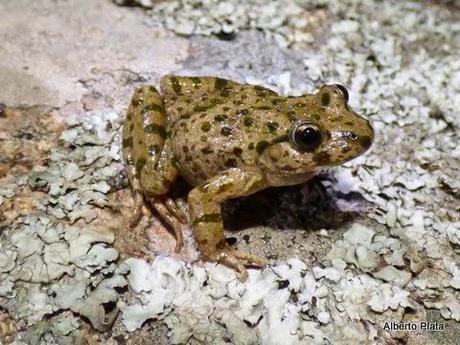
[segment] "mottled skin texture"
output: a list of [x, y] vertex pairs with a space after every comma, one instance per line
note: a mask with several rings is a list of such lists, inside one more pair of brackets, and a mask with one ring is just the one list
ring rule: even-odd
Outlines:
[[[239, 271], [243, 280], [247, 276], [245, 265], [265, 266], [265, 259], [234, 250], [225, 243], [221, 212], [221, 204], [226, 200], [251, 194], [271, 186], [282, 186], [298, 184], [307, 181], [321, 168], [339, 165], [364, 153], [370, 146], [373, 140], [373, 130], [368, 121], [351, 110], [348, 105], [346, 90], [337, 85], [325, 85], [315, 94], [309, 94], [298, 97], [283, 97], [268, 89], [258, 86], [241, 84], [220, 78], [208, 77], [187, 77], [165, 76], [161, 82], [161, 96], [153, 86], [143, 87], [135, 91], [124, 125], [123, 134], [123, 150], [131, 183], [136, 195], [136, 208], [133, 219], [138, 219], [144, 195], [163, 219], [174, 229], [177, 240], [176, 251], [182, 248], [181, 222], [186, 222], [186, 218], [166, 195], [170, 186], [180, 174], [193, 188], [188, 197], [190, 220], [198, 246], [205, 259], [222, 263]], [[307, 126], [320, 137], [313, 145], [305, 146], [305, 142], [312, 139], [298, 139]]]

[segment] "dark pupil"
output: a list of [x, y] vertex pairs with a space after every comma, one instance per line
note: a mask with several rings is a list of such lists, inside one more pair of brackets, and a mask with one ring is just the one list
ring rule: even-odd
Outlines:
[[302, 145], [305, 149], [313, 149], [317, 147], [319, 145], [321, 138], [319, 131], [311, 127], [307, 127], [301, 131], [299, 140]]

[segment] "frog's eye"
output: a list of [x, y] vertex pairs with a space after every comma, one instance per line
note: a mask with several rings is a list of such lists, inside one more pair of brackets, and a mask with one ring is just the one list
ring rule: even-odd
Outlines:
[[343, 94], [346, 101], [347, 103], [349, 100], [349, 95], [348, 91], [345, 86], [344, 86], [340, 84], [335, 84], [335, 85]]
[[291, 132], [291, 140], [295, 146], [299, 149], [307, 151], [311, 151], [317, 148], [320, 144], [322, 140], [322, 133], [320, 129], [315, 125], [309, 122], [300, 122], [294, 126]]

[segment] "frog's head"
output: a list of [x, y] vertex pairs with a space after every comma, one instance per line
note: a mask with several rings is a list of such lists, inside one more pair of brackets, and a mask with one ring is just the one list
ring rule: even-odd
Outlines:
[[317, 94], [312, 96], [309, 100], [311, 112], [307, 112], [292, 125], [290, 133], [290, 142], [295, 150], [303, 154], [306, 160], [311, 160], [319, 166], [336, 166], [359, 156], [369, 149], [373, 141], [374, 131], [368, 120], [362, 117], [350, 109], [348, 102], [349, 95], [347, 89], [341, 85], [324, 85]]
[[273, 172], [281, 173], [285, 176], [309, 173], [325, 167], [337, 166], [361, 155], [369, 149], [373, 141], [374, 131], [369, 121], [354, 112], [348, 105], [348, 92], [343, 85], [325, 85], [315, 94], [287, 99], [284, 110], [291, 120], [291, 124], [288, 133], [288, 140], [278, 144], [270, 146], [264, 153], [265, 157], [261, 157], [266, 168]]

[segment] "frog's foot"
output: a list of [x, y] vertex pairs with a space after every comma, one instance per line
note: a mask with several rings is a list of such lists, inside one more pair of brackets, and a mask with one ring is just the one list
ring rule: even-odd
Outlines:
[[176, 238], [176, 242], [175, 251], [177, 254], [182, 249], [184, 241], [183, 242], [182, 224], [170, 210], [168, 206], [168, 199], [164, 200], [158, 197], [154, 197], [150, 200], [152, 205], [157, 212], [160, 217], [169, 225], [174, 232]]
[[240, 281], [245, 282], [248, 276], [248, 273], [245, 266], [249, 265], [256, 266], [262, 268], [267, 265], [267, 260], [252, 254], [243, 252], [226, 247], [222, 250], [208, 257], [213, 261], [215, 261], [236, 270], [239, 274]]

